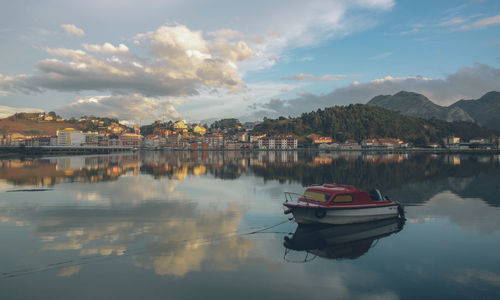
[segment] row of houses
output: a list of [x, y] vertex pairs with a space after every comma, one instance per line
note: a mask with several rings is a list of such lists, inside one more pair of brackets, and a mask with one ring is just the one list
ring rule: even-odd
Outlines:
[[82, 146], [116, 146], [141, 147], [142, 143], [142, 136], [134, 133], [110, 134], [102, 134], [94, 132], [83, 132], [70, 127], [56, 132], [56, 136], [36, 136], [24, 135], [20, 133], [10, 133], [8, 134], [0, 140], [0, 145], [5, 146], [29, 146], [33, 147], [46, 146], [65, 146], [69, 147]]
[[335, 143], [331, 137], [323, 137], [319, 136], [313, 138], [313, 144], [317, 144], [319, 149], [333, 149], [350, 150], [373, 149], [385, 149], [406, 148], [410, 145], [400, 139], [392, 138], [365, 139], [359, 143], [356, 140], [350, 139], [342, 143]]
[[206, 134], [200, 137], [192, 138], [186, 138], [179, 134], [174, 134], [164, 137], [153, 135], [146, 136], [144, 140], [144, 146], [147, 148], [167, 148], [189, 150], [207, 150], [226, 149], [230, 150], [249, 149], [294, 149], [298, 148], [298, 140], [290, 135], [280, 135], [267, 137], [264, 135], [249, 135], [239, 134], [233, 137], [228, 138], [223, 136], [221, 133], [215, 133], [211, 134]]
[[451, 136], [443, 139], [443, 143], [446, 148], [453, 150], [481, 149], [500, 149], [500, 137], [496, 137], [485, 139], [487, 138], [475, 138], [468, 141], [463, 141], [458, 137]]
[[[220, 132], [195, 136], [172, 132], [148, 135], [144, 137], [140, 134], [137, 126], [134, 133], [123, 132], [118, 134], [109, 133], [85, 132], [72, 128], [68, 128], [58, 131], [56, 136], [30, 136], [17, 133], [10, 133], [0, 139], [0, 145], [23, 146], [121, 146], [139, 148], [194, 150], [210, 150], [227, 149], [231, 150], [248, 149], [279, 150], [298, 149], [298, 139], [290, 135], [281, 135], [267, 136], [263, 134], [251, 134], [247, 132], [240, 132], [230, 137], [225, 136]], [[380, 149], [389, 150], [393, 149], [410, 148], [410, 144], [400, 139], [392, 138], [365, 139], [359, 143], [353, 139], [340, 143], [333, 142], [332, 137], [314, 137], [313, 142], [319, 149], [328, 150], [349, 150]], [[456, 137], [451, 136], [444, 139], [442, 144], [429, 144], [430, 149], [443, 147], [456, 150], [475, 149], [498, 149], [500, 142], [499, 137], [487, 139], [482, 138], [472, 139], [467, 142], [462, 141]]]
[[294, 149], [298, 148], [298, 140], [290, 135], [280, 135], [272, 136], [239, 134], [232, 137], [226, 137], [221, 133], [204, 134], [198, 137], [186, 136], [179, 133], [172, 133], [168, 135], [164, 135], [152, 134], [145, 137], [136, 133], [107, 134], [92, 132], [83, 132], [72, 127], [57, 131], [56, 136], [28, 136], [17, 133], [9, 134], [7, 139], [2, 139], [2, 145], [17, 146], [66, 146], [70, 147], [81, 146], [121, 146], [139, 148], [192, 150], [211, 150], [226, 149], [230, 150], [251, 149], [275, 149], [279, 150], [288, 149]]
[[[411, 148], [411, 144], [400, 139], [394, 138], [365, 139], [359, 143], [354, 140], [348, 140], [343, 143], [338, 143], [332, 142], [331, 138], [327, 137], [318, 137], [313, 140], [313, 144], [319, 144], [318, 149], [330, 150], [334, 150], [338, 149], [343, 150], [361, 150], [380, 149], [385, 150], [402, 149]], [[442, 144], [430, 143], [425, 147], [435, 149], [443, 147], [452, 150], [487, 149], [500, 149], [500, 137], [488, 138], [479, 138], [471, 139], [467, 142], [461, 140], [460, 138], [451, 136], [444, 138]]]

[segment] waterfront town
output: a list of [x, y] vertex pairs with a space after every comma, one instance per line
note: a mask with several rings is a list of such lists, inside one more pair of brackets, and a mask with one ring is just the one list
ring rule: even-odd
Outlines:
[[[414, 145], [397, 137], [383, 138], [372, 138], [360, 140], [349, 139], [342, 141], [335, 140], [331, 137], [313, 134], [302, 140], [292, 134], [277, 134], [273, 135], [253, 132], [253, 123], [241, 124], [235, 119], [225, 119], [235, 121], [232, 128], [219, 128], [207, 125], [189, 124], [182, 120], [165, 122], [157, 121], [151, 125], [141, 127], [137, 124], [133, 124], [132, 129], [116, 122], [105, 122], [101, 118], [83, 117], [72, 122], [77, 126], [59, 129], [53, 135], [43, 134], [25, 134], [3, 128], [0, 137], [0, 146], [7, 147], [63, 147], [72, 148], [93, 147], [145, 149], [186, 150], [192, 151], [231, 150], [289, 150], [305, 148], [312, 148], [322, 150], [404, 150], [413, 149]], [[423, 148], [434, 149], [465, 150], [492, 150], [499, 149], [499, 137], [482, 137], [466, 140], [453, 136], [445, 137], [440, 143], [429, 143]], [[64, 119], [54, 114], [39, 113], [30, 117], [37, 122], [64, 122]], [[92, 131], [86, 131], [80, 128], [82, 123], [91, 124]]]

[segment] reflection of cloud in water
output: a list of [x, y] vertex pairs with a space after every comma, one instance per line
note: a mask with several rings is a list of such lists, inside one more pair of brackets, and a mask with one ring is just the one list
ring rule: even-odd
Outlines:
[[66, 267], [62, 269], [58, 272], [57, 276], [62, 277], [69, 277], [79, 272], [80, 268], [80, 266], [69, 266], [71, 267]]
[[147, 200], [158, 199], [183, 199], [183, 194], [177, 191], [176, 188], [180, 182], [172, 180], [153, 180], [149, 177], [141, 176], [125, 176], [116, 181], [111, 184], [107, 183], [97, 183], [90, 185], [73, 185], [65, 186], [67, 192], [74, 196], [78, 200], [92, 202], [95, 204], [99, 203], [106, 204], [124, 204], [129, 205], [134, 204], [138, 204]]
[[[243, 261], [255, 246], [253, 240], [235, 235], [242, 216], [241, 212], [233, 208], [226, 211], [215, 211], [202, 214], [194, 219], [177, 219], [159, 224], [153, 228], [153, 236], [159, 238], [148, 247], [149, 261], [145, 262], [137, 262], [136, 265], [153, 269], [157, 274], [164, 275], [184, 276], [188, 271], [199, 271], [204, 261], [210, 263], [209, 268], [229, 270], [235, 268], [238, 262]], [[181, 243], [178, 241], [187, 241]]]
[[5, 191], [13, 189], [15, 186], [15, 185], [10, 183], [3, 179], [0, 179], [0, 192], [5, 192]]
[[463, 285], [471, 285], [486, 284], [495, 286], [500, 287], [500, 275], [486, 270], [475, 269], [471, 269], [467, 268], [468, 269], [459, 269], [454, 272], [449, 278], [453, 281]]
[[[399, 298], [397, 293], [387, 288], [387, 277], [381, 272], [370, 270], [365, 266], [348, 263], [337, 263], [333, 264], [329, 261], [322, 260], [322, 261], [315, 260], [311, 263], [299, 264], [290, 264], [284, 266], [293, 270], [293, 276], [282, 281], [282, 284], [287, 285], [292, 284], [294, 293], [292, 298], [303, 299], [374, 299], [394, 300]], [[256, 278], [256, 285], [260, 279]], [[327, 294], [324, 293], [326, 288]]]
[[500, 229], [500, 209], [496, 207], [492, 207], [482, 200], [475, 198], [462, 198], [452, 192], [446, 191], [434, 196], [422, 206], [414, 207], [406, 207], [407, 213], [407, 217], [410, 222], [422, 222], [434, 218], [448, 218], [451, 222], [460, 226], [464, 231], [469, 232], [483, 234], [490, 234]]
[[[167, 275], [182, 276], [191, 271], [200, 271], [204, 264], [211, 269], [222, 270], [236, 269], [247, 257], [250, 251], [255, 248], [254, 241], [246, 237], [237, 235], [238, 230], [243, 214], [236, 206], [221, 211], [213, 207], [200, 213], [195, 204], [183, 202], [158, 202], [150, 201], [137, 206], [111, 209], [94, 207], [89, 208], [60, 206], [40, 207], [36, 205], [31, 206], [13, 207], [8, 210], [0, 210], [0, 217], [3, 221], [13, 223], [21, 222], [25, 218], [31, 220], [36, 229], [34, 233], [44, 244], [44, 251], [59, 251], [70, 250], [77, 251], [82, 256], [102, 256], [130, 254], [136, 266], [152, 269], [158, 274]], [[61, 270], [58, 276], [70, 276], [79, 270], [74, 266]], [[147, 241], [146, 246], [141, 242]]]
[[154, 179], [148, 176], [129, 177], [121, 177], [113, 182], [86, 184], [70, 184], [58, 186], [58, 191], [79, 201], [79, 205], [92, 206], [103, 206], [120, 207], [140, 205], [152, 201], [184, 201], [189, 202], [196, 201], [199, 211], [208, 207], [228, 207], [236, 205], [248, 211], [252, 211], [264, 214], [273, 214], [282, 210], [283, 192], [292, 188], [300, 192], [302, 187], [295, 185], [282, 185], [277, 182], [263, 183], [262, 179], [249, 176], [243, 176], [237, 181], [224, 181], [211, 177], [193, 177], [188, 180], [180, 181], [166, 178]]

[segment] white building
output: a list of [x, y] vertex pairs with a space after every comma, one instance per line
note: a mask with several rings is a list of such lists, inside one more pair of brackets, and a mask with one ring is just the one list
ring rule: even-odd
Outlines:
[[86, 142], [86, 136], [83, 132], [75, 130], [76, 129], [70, 128], [66, 128], [66, 129], [59, 131], [57, 131], [57, 145], [60, 146], [81, 146], [82, 144]]
[[258, 143], [259, 149], [294, 149], [298, 148], [298, 140], [292, 136], [290, 135], [275, 135], [277, 136], [264, 137], [258, 140]]

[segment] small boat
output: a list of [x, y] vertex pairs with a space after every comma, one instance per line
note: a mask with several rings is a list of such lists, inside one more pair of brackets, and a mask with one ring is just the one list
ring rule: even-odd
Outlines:
[[302, 224], [313, 224], [317, 223], [332, 224], [347, 224], [368, 222], [398, 217], [404, 218], [404, 210], [400, 203], [389, 200], [387, 196], [383, 198], [379, 190], [374, 189], [369, 193], [353, 186], [334, 184], [324, 184], [321, 186], [314, 186], [308, 187], [302, 195], [293, 193], [285, 192], [286, 201], [282, 204], [286, 207], [285, 214], [292, 213], [297, 223]]

